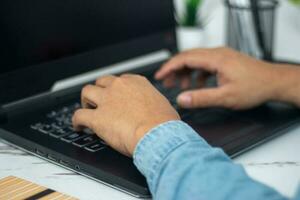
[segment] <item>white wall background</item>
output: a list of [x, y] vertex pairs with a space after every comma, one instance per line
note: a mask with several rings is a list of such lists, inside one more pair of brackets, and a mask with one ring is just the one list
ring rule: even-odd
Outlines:
[[[275, 38], [275, 55], [277, 58], [290, 60], [300, 62], [300, 7], [297, 7], [289, 3], [288, 0], [279, 0], [280, 4], [277, 15], [276, 27]], [[203, 16], [209, 16], [210, 21], [205, 30], [207, 37], [207, 41], [204, 47], [210, 47], [221, 46], [225, 45], [226, 37], [225, 39], [226, 10], [223, 0], [205, 0], [203, 7], [201, 10]], [[184, 0], [174, 0], [176, 7], [179, 11], [179, 13], [182, 8], [182, 4]]]

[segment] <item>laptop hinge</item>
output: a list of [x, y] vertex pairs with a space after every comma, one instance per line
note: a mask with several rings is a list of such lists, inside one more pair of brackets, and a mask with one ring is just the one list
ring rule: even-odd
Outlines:
[[163, 49], [162, 50], [150, 53], [146, 55], [141, 56], [124, 61], [117, 63], [91, 71], [73, 77], [65, 78], [67, 79], [57, 81], [52, 88], [51, 91], [57, 91], [84, 84], [92, 81], [97, 79], [99, 77], [105, 75], [112, 74], [116, 74], [126, 71], [124, 72], [129, 71], [147, 65], [164, 61], [170, 58], [171, 57], [171, 53], [169, 50]]

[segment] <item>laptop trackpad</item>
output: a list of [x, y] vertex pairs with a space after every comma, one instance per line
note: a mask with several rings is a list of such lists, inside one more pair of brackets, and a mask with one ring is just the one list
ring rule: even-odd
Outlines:
[[208, 110], [202, 111], [195, 112], [183, 120], [190, 125], [204, 138], [213, 146], [222, 146], [227, 144], [241, 137], [245, 136], [254, 132], [263, 127], [263, 125], [259, 123], [255, 122], [232, 113], [232, 112], [220, 110]]

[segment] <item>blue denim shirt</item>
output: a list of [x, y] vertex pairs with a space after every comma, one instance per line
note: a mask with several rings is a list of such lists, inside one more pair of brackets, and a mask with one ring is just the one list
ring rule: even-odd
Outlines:
[[[263, 184], [253, 180], [246, 174], [242, 166], [233, 163], [231, 160], [221, 149], [212, 147], [189, 126], [183, 122], [179, 121], [171, 121], [160, 125], [153, 129], [140, 141], [135, 150], [134, 155], [134, 163], [139, 170], [146, 178], [152, 195], [154, 199], [171, 200], [201, 200], [225, 200], [223, 199], [238, 200], [246, 199], [255, 200], [283, 200], [287, 199], [275, 190]], [[300, 200], [300, 193], [293, 199]]]

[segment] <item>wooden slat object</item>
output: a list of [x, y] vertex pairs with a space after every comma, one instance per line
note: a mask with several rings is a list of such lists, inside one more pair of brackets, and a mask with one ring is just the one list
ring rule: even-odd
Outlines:
[[78, 199], [72, 197], [55, 191], [39, 185], [33, 183], [17, 177], [11, 176], [10, 176], [0, 180], [0, 200], [76, 200]]

